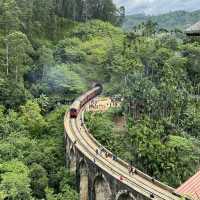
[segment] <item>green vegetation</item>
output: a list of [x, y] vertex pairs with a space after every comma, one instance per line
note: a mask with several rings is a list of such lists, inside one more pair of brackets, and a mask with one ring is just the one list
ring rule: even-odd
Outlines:
[[35, 197], [35, 199], [41, 199], [48, 195], [47, 191], [51, 188], [54, 188], [55, 192], [60, 193], [54, 197], [65, 195], [65, 187], [68, 187], [68, 191], [72, 194], [75, 187], [73, 180], [64, 186], [62, 183], [69, 175], [64, 166], [64, 161], [63, 128], [59, 125], [63, 123], [63, 115], [66, 109], [66, 106], [62, 106], [57, 108], [49, 114], [42, 117], [40, 108], [37, 102], [30, 99], [25, 105], [20, 107], [20, 111], [18, 113], [13, 110], [6, 111], [5, 108], [1, 107], [0, 122], [1, 129], [0, 156], [1, 163], [0, 168], [1, 179], [0, 188], [2, 199], [6, 198], [11, 199], [22, 199], [26, 200]]
[[[199, 119], [200, 113], [199, 88], [200, 78], [199, 63], [200, 47], [199, 42], [189, 43], [185, 40], [184, 36], [179, 34], [157, 33], [153, 22], [148, 21], [143, 27], [141, 35], [141, 27], [125, 35], [122, 48], [123, 52], [118, 51], [111, 60], [107, 74], [110, 79], [105, 85], [106, 93], [121, 96], [123, 100], [121, 109], [117, 111], [113, 111], [103, 114], [100, 113], [87, 115], [86, 119], [88, 128], [100, 142], [122, 158], [132, 163], [137, 167], [148, 174], [172, 186], [176, 187], [196, 172], [199, 167], [200, 159]], [[113, 122], [115, 118], [120, 116], [127, 122], [121, 133], [117, 132]]]
[[[52, 1], [40, 0], [0, 0], [0, 199], [18, 200], [19, 199], [74, 200], [78, 199], [74, 178], [65, 170], [63, 135], [63, 116], [70, 102], [89, 88], [94, 81], [101, 82], [104, 86], [104, 94], [109, 95], [117, 95], [123, 98], [122, 108], [103, 114], [87, 115], [88, 126], [98, 140], [122, 158], [133, 162], [139, 168], [163, 181], [175, 186], [179, 184], [195, 172], [199, 165], [199, 157], [200, 105], [199, 100], [200, 72], [199, 65], [200, 47], [199, 42], [189, 43], [180, 32], [170, 34], [164, 31], [160, 33], [156, 24], [151, 21], [136, 27], [134, 32], [124, 33], [122, 29], [116, 26], [122, 23], [124, 15], [124, 9], [117, 10], [111, 0], [86, 0], [87, 5], [79, 0]], [[112, 120], [117, 118], [123, 118], [125, 125], [122, 129], [118, 130]]]
[[176, 11], [165, 14], [163, 14], [156, 16], [147, 16], [143, 14], [141, 14], [126, 16], [126, 18], [123, 25], [124, 30], [132, 30], [133, 28], [134, 27], [139, 25], [139, 24], [147, 22], [149, 20], [151, 20], [159, 25], [159, 28], [163, 29], [172, 30], [178, 29], [184, 31], [184, 30], [200, 20], [200, 12], [199, 10], [197, 11], [190, 12], [182, 11]]
[[[83, 92], [87, 90], [91, 79], [88, 78], [90, 69], [95, 66], [100, 69], [100, 67], [105, 60], [109, 49], [107, 43], [111, 34], [123, 33], [109, 23], [117, 24], [121, 23], [123, 13], [120, 14], [111, 0], [107, 1], [87, 1], [84, 3], [80, 0], [73, 1], [41, 0], [0, 0], [0, 199], [17, 200], [34, 200], [38, 199], [55, 200], [78, 200], [78, 195], [75, 183], [75, 177], [71, 176], [65, 167], [65, 162], [63, 134], [63, 118], [64, 114], [69, 107], [65, 104], [70, 102]], [[90, 19], [98, 19], [108, 22], [96, 21], [84, 23]], [[92, 36], [96, 34], [96, 38]], [[107, 34], [106, 38], [103, 34]]]

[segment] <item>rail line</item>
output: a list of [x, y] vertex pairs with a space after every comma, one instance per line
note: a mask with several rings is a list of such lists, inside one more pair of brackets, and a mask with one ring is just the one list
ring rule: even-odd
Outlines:
[[[136, 191], [141, 194], [147, 197], [147, 198], [151, 198], [157, 200], [180, 200], [181, 196], [175, 193], [173, 188], [163, 184], [156, 180], [154, 180], [149, 176], [136, 169], [136, 173], [131, 176], [128, 172], [128, 164], [119, 158], [115, 161], [110, 158], [106, 158], [104, 155], [96, 154], [96, 150], [103, 146], [89, 133], [85, 125], [81, 125], [81, 120], [84, 121], [84, 113], [86, 105], [89, 103], [88, 101], [87, 104], [81, 108], [79, 113], [76, 119], [71, 119], [68, 112], [66, 113], [64, 121], [64, 125], [66, 130], [67, 135], [71, 140], [72, 142], [76, 141], [75, 145], [78, 150], [86, 157], [93, 162], [95, 157], [95, 161], [96, 160], [94, 164], [113, 177], [118, 180], [121, 175], [124, 178], [123, 183]], [[104, 150], [110, 153], [107, 149], [104, 148]]]

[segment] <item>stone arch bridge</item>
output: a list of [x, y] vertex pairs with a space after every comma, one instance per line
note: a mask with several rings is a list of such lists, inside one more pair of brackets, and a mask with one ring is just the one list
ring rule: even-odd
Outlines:
[[[84, 123], [84, 114], [87, 104], [80, 110], [77, 119], [70, 119], [69, 113], [66, 113], [64, 121], [65, 133], [66, 164], [72, 174], [73, 172], [76, 177], [78, 189], [80, 192], [80, 200], [147, 200], [151, 199], [158, 200], [179, 200], [183, 198], [175, 193], [173, 188], [163, 184], [134, 168], [134, 173], [130, 175], [128, 171], [128, 164], [119, 158], [116, 160], [106, 156], [105, 153], [112, 155], [113, 154], [101, 146], [88, 131]], [[97, 149], [103, 149], [102, 154], [96, 152]]]

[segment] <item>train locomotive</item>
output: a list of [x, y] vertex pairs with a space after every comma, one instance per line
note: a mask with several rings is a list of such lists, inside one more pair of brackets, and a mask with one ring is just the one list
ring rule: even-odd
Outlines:
[[103, 88], [101, 84], [95, 84], [95, 86], [90, 90], [82, 95], [76, 100], [74, 102], [71, 106], [70, 109], [70, 118], [77, 118], [78, 114], [79, 114], [80, 110], [85, 104], [98, 95], [102, 93]]

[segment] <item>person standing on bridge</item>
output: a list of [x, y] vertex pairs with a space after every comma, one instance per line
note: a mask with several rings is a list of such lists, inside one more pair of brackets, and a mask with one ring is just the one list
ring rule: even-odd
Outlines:
[[100, 150], [100, 155], [101, 155], [103, 151], [103, 147], [101, 145]]
[[120, 174], [119, 180], [122, 181], [124, 180], [124, 177], [121, 175]]
[[154, 198], [154, 194], [152, 192], [150, 195], [150, 198]]
[[130, 175], [133, 174], [133, 167], [131, 165], [128, 167], [128, 171]]
[[113, 155], [112, 158], [115, 162], [117, 160], [117, 156], [115, 155]]
[[105, 154], [106, 159], [107, 158], [111, 155], [107, 152]]

